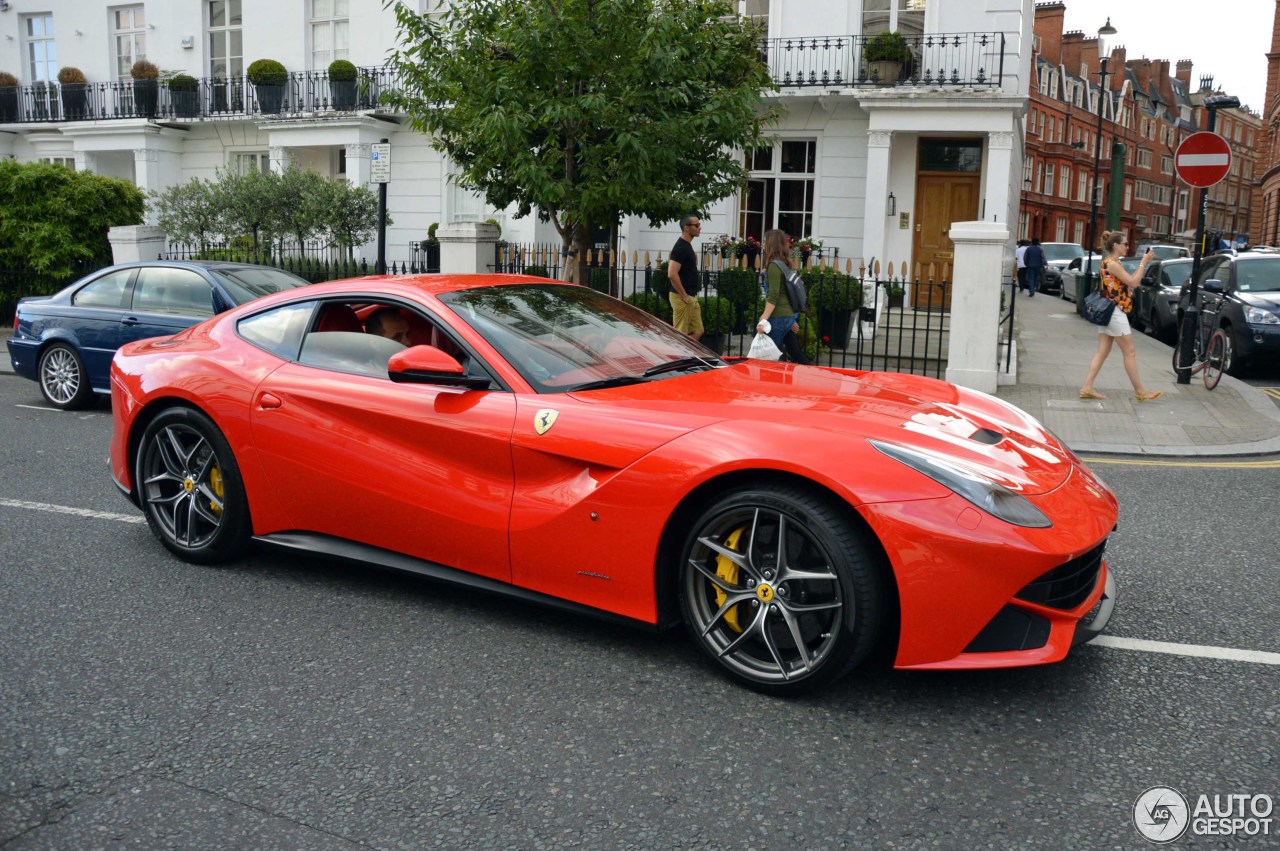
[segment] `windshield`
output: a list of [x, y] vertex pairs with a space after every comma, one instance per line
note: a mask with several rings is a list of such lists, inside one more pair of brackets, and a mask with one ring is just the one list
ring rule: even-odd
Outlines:
[[1067, 261], [1085, 254], [1084, 250], [1078, 244], [1056, 243], [1048, 243], [1040, 245], [1047, 261]]
[[1275, 292], [1280, 291], [1280, 257], [1240, 259], [1236, 264], [1236, 280], [1238, 292]]
[[722, 364], [715, 355], [659, 319], [631, 305], [585, 287], [561, 284], [497, 286], [459, 291], [442, 295], [441, 300], [486, 339], [538, 393], [561, 392], [656, 380], [690, 370], [701, 370]]
[[1176, 287], [1180, 288], [1190, 277], [1192, 266], [1191, 262], [1184, 263], [1167, 263], [1162, 265], [1161, 270], [1161, 277], [1165, 280], [1161, 283], [1165, 286]]
[[211, 268], [210, 272], [227, 291], [237, 304], [243, 304], [262, 296], [289, 289], [309, 285], [306, 280], [282, 270], [260, 267], [233, 267]]
[[1189, 252], [1186, 249], [1175, 246], [1155, 245], [1151, 245], [1139, 249], [1138, 254], [1141, 255], [1149, 247], [1152, 251], [1156, 259], [1165, 260], [1187, 257]]

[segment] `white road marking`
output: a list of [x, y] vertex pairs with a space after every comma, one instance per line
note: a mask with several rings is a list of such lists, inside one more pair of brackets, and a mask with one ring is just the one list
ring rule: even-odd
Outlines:
[[[1233, 661], [1280, 666], [1280, 653], [1200, 645], [1182, 644], [1113, 636], [1101, 635], [1088, 643], [1093, 646], [1134, 651]], [[134, 515], [126, 515], [38, 502], [0, 498], [0, 507], [19, 508], [137, 524], [145, 523], [145, 518]]]
[[0, 498], [0, 507], [20, 508], [39, 511], [65, 514], [137, 524], [145, 523], [145, 518], [137, 515], [127, 515], [37, 502]]
[[41, 406], [34, 406], [15, 403], [15, 407], [41, 411], [49, 411], [58, 413], [62, 413], [66, 411], [60, 409]]
[[1200, 658], [1228, 660], [1270, 665], [1280, 665], [1280, 653], [1276, 653], [1211, 646], [1184, 644], [1102, 635], [1089, 642], [1091, 645], [1143, 652], [1168, 654]]

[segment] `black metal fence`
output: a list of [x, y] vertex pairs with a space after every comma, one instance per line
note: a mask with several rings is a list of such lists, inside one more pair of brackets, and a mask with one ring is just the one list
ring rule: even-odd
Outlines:
[[[81, 263], [77, 265], [68, 275], [55, 275], [20, 269], [0, 269], [0, 325], [7, 328], [12, 326], [17, 302], [21, 297], [52, 294], [97, 268], [95, 265]], [[0, 352], [0, 358], [5, 354]]]
[[[268, 266], [287, 271], [313, 283], [375, 274], [375, 269], [367, 259], [354, 259], [327, 246], [307, 246], [300, 250], [295, 247], [287, 247], [283, 250], [265, 249], [257, 251], [241, 246], [214, 245], [203, 247], [171, 244], [163, 259], [175, 261], [216, 261], [246, 263]], [[387, 275], [416, 274], [439, 270], [426, 268], [422, 263], [427, 259], [425, 255], [414, 255], [408, 262], [392, 262], [387, 265]]]
[[782, 88], [919, 85], [938, 87], [998, 87], [1002, 84], [1006, 41], [1003, 33], [952, 33], [923, 35], [904, 38], [907, 54], [896, 68], [868, 59], [867, 46], [874, 36], [831, 36], [767, 39], [762, 43], [761, 58], [768, 66], [775, 83]]
[[[822, 365], [865, 370], [901, 371], [941, 378], [945, 375], [948, 340], [950, 285], [945, 276], [917, 275], [908, 281], [906, 263], [895, 269], [845, 262], [843, 271], [834, 265], [809, 263], [802, 271], [809, 293], [809, 309], [801, 318], [796, 330], [811, 360]], [[739, 257], [736, 262], [713, 255], [700, 269], [701, 283], [699, 298], [705, 330], [702, 342], [722, 355], [745, 355], [753, 338], [755, 325], [764, 307], [764, 272]], [[590, 251], [587, 258], [587, 285], [616, 296], [669, 322], [672, 317], [662, 253]], [[505, 244], [496, 248], [493, 270], [563, 278], [563, 258], [560, 246]]]

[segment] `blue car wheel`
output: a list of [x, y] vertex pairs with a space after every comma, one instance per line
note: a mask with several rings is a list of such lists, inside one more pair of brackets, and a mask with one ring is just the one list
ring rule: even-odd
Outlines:
[[46, 400], [55, 407], [64, 410], [83, 408], [88, 404], [93, 395], [83, 361], [73, 348], [65, 344], [55, 343], [46, 348], [40, 355], [38, 370], [39, 386]]

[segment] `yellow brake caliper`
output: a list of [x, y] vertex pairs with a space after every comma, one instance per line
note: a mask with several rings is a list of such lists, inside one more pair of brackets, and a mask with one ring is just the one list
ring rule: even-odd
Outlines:
[[[738, 584], [739, 578], [739, 568], [732, 560], [723, 555], [718, 555], [716, 560], [717, 566], [716, 575], [730, 584]], [[742, 631], [738, 618], [737, 606], [735, 605], [725, 613], [724, 619], [727, 625], [736, 632]], [[735, 530], [725, 539], [725, 547], [734, 551], [738, 551], [738, 543], [742, 535], [746, 530], [745, 526]], [[722, 606], [727, 598], [727, 594], [717, 587], [715, 590], [717, 606]]]
[[210, 501], [210, 508], [216, 513], [220, 514], [222, 510], [221, 505], [224, 498], [224, 488], [222, 475], [218, 466], [214, 466], [210, 471], [210, 483], [212, 490], [218, 499], [217, 503]]

